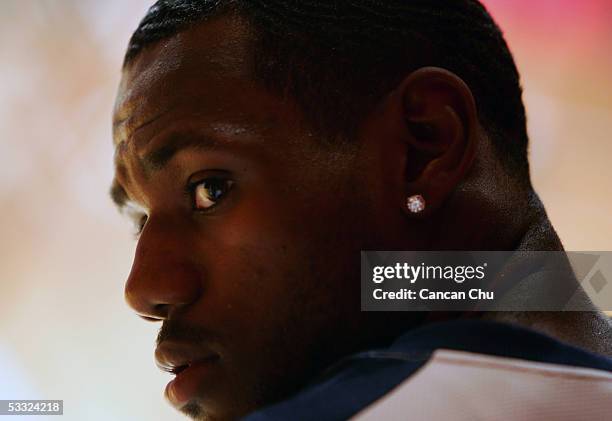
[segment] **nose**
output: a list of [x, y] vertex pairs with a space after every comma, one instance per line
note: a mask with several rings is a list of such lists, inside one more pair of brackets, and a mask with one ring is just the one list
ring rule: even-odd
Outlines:
[[186, 307], [198, 300], [201, 291], [200, 276], [199, 270], [189, 263], [185, 255], [181, 256], [183, 249], [180, 242], [161, 236], [154, 238], [150, 230], [147, 234], [144, 231], [137, 246], [132, 268], [125, 285], [125, 298], [128, 304], [141, 317], [148, 320], [164, 320], [169, 318], [170, 314], [182, 307]]

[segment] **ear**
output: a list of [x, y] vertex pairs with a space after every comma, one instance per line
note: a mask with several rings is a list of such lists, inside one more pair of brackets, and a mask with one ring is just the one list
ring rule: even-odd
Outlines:
[[[435, 211], [453, 191], [470, 169], [474, 159], [478, 137], [478, 117], [474, 99], [470, 89], [458, 76], [444, 69], [432, 67], [418, 69], [406, 77], [396, 91], [394, 97], [401, 112], [394, 115], [403, 117], [398, 125], [406, 146], [404, 187], [402, 206], [408, 215], [417, 216], [425, 216]], [[424, 201], [424, 208], [420, 211], [419, 201]]]

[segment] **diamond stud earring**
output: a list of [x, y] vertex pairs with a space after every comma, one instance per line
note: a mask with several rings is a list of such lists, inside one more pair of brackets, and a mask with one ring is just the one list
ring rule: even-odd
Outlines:
[[425, 199], [420, 195], [413, 195], [408, 197], [406, 201], [406, 205], [409, 211], [412, 213], [416, 214], [422, 212], [425, 208]]

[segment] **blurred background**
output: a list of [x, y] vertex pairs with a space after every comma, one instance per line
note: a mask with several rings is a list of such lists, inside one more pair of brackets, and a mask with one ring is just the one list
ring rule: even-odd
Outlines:
[[[123, 283], [128, 273], [135, 246], [129, 223], [118, 216], [107, 195], [112, 175], [111, 112], [123, 54], [128, 38], [151, 2], [139, 0], [1, 0], [0, 5], [0, 293], [0, 399], [64, 399], [64, 420], [183, 420], [163, 399], [162, 391], [169, 378], [154, 366], [153, 351], [158, 325], [145, 323], [132, 314], [123, 301]], [[612, 52], [612, 0], [486, 0], [487, 5], [505, 33], [522, 75], [531, 137], [530, 155], [533, 181], [547, 208], [550, 216], [568, 250], [612, 250], [612, 140]]]

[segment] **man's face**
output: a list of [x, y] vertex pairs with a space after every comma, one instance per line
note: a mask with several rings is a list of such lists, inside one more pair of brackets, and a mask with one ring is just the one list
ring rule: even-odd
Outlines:
[[195, 417], [234, 418], [292, 392], [317, 371], [378, 335], [367, 329], [359, 310], [359, 250], [368, 247], [368, 222], [372, 217], [367, 197], [366, 172], [358, 149], [323, 146], [309, 130], [293, 102], [268, 93], [250, 75], [249, 33], [240, 19], [223, 16], [149, 47], [124, 72], [115, 109], [116, 181], [128, 195], [127, 205], [144, 224], [125, 291], [128, 303], [143, 317], [163, 321], [156, 357], [160, 366], [179, 373], [166, 389], [166, 396], [177, 407]]

